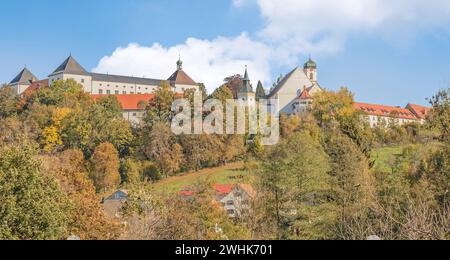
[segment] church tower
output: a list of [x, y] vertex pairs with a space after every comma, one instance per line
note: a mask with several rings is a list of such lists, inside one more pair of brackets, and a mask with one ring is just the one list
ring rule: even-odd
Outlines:
[[304, 65], [304, 71], [307, 76], [311, 81], [313, 83], [317, 83], [317, 63], [315, 62], [310, 58], [309, 59]]
[[248, 73], [247, 65], [245, 71], [245, 72], [243, 80], [243, 87], [239, 90], [238, 95], [238, 100], [242, 101], [243, 102], [249, 107], [255, 107], [256, 103], [256, 95], [251, 85]]

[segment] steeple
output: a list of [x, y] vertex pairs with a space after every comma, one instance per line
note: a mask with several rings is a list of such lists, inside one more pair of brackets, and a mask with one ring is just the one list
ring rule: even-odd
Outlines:
[[241, 90], [242, 93], [253, 93], [253, 91], [252, 87], [250, 83], [250, 79], [248, 73], [248, 68], [246, 64], [245, 69], [245, 71], [243, 79], [243, 86]]
[[181, 56], [179, 56], [179, 60], [177, 62], [177, 70], [180, 70], [178, 71], [182, 70], [183, 66], [183, 63], [181, 59]]

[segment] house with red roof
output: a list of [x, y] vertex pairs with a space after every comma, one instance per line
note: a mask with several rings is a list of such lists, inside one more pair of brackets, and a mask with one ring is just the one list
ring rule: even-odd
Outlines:
[[[215, 193], [214, 197], [214, 201], [223, 207], [227, 214], [231, 218], [235, 218], [250, 213], [251, 205], [252, 201], [256, 198], [257, 193], [256, 192], [251, 185], [245, 184], [238, 184], [234, 185], [226, 184], [217, 184], [213, 186], [213, 188]], [[187, 199], [191, 199], [195, 196], [195, 192], [189, 188], [184, 188], [179, 194], [182, 198]]]

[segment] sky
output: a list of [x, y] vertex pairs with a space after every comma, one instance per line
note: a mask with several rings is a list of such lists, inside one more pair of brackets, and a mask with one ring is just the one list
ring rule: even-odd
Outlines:
[[268, 90], [280, 74], [286, 74], [296, 66], [303, 66], [310, 55], [319, 65], [319, 81], [322, 87], [333, 90], [346, 86], [354, 93], [357, 101], [399, 106], [404, 106], [409, 102], [424, 105], [428, 105], [427, 99], [440, 90], [450, 86], [450, 0], [345, 0], [339, 1], [329, 0], [153, 0], [4, 0], [0, 2], [2, 16], [0, 26], [0, 82], [10, 82], [25, 65], [39, 78], [46, 78], [70, 53], [89, 71], [114, 74], [166, 79], [176, 68], [176, 61], [180, 55], [184, 63], [184, 69], [194, 80], [205, 83], [210, 92], [220, 85], [226, 76], [243, 73], [246, 64], [254, 85], [260, 80]]

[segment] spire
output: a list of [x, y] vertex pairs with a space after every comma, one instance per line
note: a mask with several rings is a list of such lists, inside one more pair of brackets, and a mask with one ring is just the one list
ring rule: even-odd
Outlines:
[[246, 81], [250, 81], [249, 78], [248, 71], [248, 67], [249, 66], [245, 65], [245, 72], [243, 80]]
[[253, 91], [252, 87], [250, 83], [250, 79], [248, 73], [248, 68], [246, 64], [245, 69], [245, 71], [243, 81], [243, 86], [241, 90], [241, 92], [246, 93], [253, 93]]
[[183, 63], [181, 59], [181, 55], [179, 55], [179, 58], [177, 62], [177, 70], [182, 70]]

